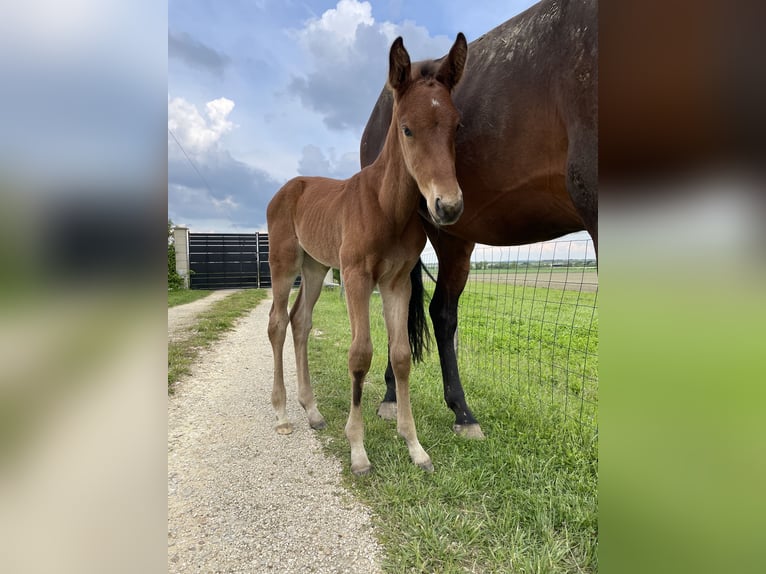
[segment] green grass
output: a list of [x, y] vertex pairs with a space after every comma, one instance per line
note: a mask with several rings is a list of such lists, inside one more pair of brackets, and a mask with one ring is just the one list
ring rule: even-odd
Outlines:
[[168, 291], [168, 308], [195, 301], [205, 297], [211, 294], [211, 290], [199, 290], [184, 289], [180, 290], [174, 290]]
[[459, 361], [463, 378], [468, 386], [475, 382], [479, 388], [487, 378], [502, 381], [503, 390], [514, 400], [525, 401], [527, 405], [553, 409], [581, 423], [584, 432], [594, 431], [597, 425], [598, 337], [597, 293], [504, 284], [469, 281], [461, 298], [459, 320], [460, 350]]
[[173, 394], [175, 383], [183, 376], [190, 374], [190, 370], [200, 351], [208, 347], [234, 326], [237, 319], [252, 309], [262, 300], [266, 297], [266, 291], [259, 289], [247, 289], [236, 292], [213, 304], [210, 308], [199, 315], [196, 323], [189, 331], [187, 337], [180, 341], [168, 343], [168, 394]]
[[[371, 318], [375, 354], [364, 392], [365, 445], [374, 469], [369, 476], [352, 477], [349, 467], [349, 447], [343, 431], [350, 402], [350, 386], [347, 370], [347, 352], [350, 340], [346, 307], [336, 291], [322, 293], [314, 314], [314, 334], [309, 344], [311, 376], [318, 402], [329, 427], [320, 433], [328, 449], [343, 462], [345, 479], [353, 492], [372, 507], [377, 531], [386, 551], [384, 567], [387, 572], [597, 572], [597, 446], [591, 432], [584, 432], [581, 422], [564, 414], [558, 401], [525, 400], [506, 382], [507, 375], [492, 376], [483, 369], [471, 370], [468, 365], [479, 362], [477, 353], [468, 353], [468, 344], [461, 347], [460, 357], [468, 400], [487, 437], [484, 441], [467, 441], [451, 432], [454, 416], [443, 403], [441, 377], [436, 353], [412, 370], [411, 381], [413, 410], [421, 443], [431, 456], [436, 472], [428, 474], [411, 464], [405, 444], [397, 435], [394, 422], [380, 420], [375, 413], [385, 388], [386, 339], [379, 296], [372, 297]], [[523, 335], [495, 335], [496, 339], [487, 339], [485, 350], [509, 344], [534, 364], [535, 342], [527, 343], [523, 323], [524, 314], [532, 318], [531, 334], [536, 335], [535, 317], [566, 316], [568, 296], [537, 289], [534, 295], [528, 291], [520, 313], [509, 316]], [[470, 310], [478, 295], [468, 286], [461, 322], [462, 335], [489, 335], [489, 325], [471, 325], [477, 320]], [[566, 332], [582, 338], [578, 330], [586, 320], [573, 310]], [[551, 392], [548, 383], [538, 385], [546, 396]], [[561, 313], [550, 308], [561, 298]], [[546, 324], [542, 330], [544, 339], [551, 338]], [[552, 338], [563, 342], [565, 329]], [[546, 299], [545, 310], [538, 309]]]

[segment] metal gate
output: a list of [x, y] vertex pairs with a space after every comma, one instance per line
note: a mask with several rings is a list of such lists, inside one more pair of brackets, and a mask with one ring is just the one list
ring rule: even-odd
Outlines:
[[254, 288], [271, 286], [268, 258], [268, 235], [264, 233], [235, 234], [189, 233], [189, 244], [190, 289]]
[[259, 287], [267, 288], [271, 287], [271, 280], [269, 263], [268, 259], [269, 253], [269, 241], [268, 234], [264, 233], [258, 235], [258, 243], [257, 247], [258, 257], [258, 261]]

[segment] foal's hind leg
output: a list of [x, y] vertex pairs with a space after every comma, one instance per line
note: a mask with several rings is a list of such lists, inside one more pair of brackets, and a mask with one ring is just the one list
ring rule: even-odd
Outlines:
[[289, 318], [287, 309], [289, 294], [297, 274], [299, 255], [297, 240], [294, 244], [287, 245], [281, 244], [277, 248], [272, 242], [272, 250], [270, 257], [273, 301], [269, 316], [268, 334], [272, 347], [274, 362], [274, 377], [271, 401], [277, 418], [275, 429], [279, 434], [290, 434], [293, 430], [286, 413], [286, 392], [284, 382], [283, 359], [283, 350]]
[[396, 382], [396, 392], [398, 404], [397, 413], [397, 431], [406, 441], [412, 462], [427, 471], [433, 471], [433, 465], [429, 456], [419, 442], [412, 413], [409, 392], [409, 378], [411, 366], [411, 355], [407, 330], [407, 318], [410, 289], [409, 277], [405, 276], [394, 283], [388, 284], [381, 282], [380, 286], [384, 309], [384, 314], [389, 340], [389, 358]]
[[311, 258], [308, 254], [304, 254], [301, 278], [301, 291], [290, 313], [290, 318], [295, 349], [297, 372], [299, 402], [306, 411], [311, 428], [318, 430], [325, 428], [326, 424], [324, 419], [318, 409], [311, 386], [308, 366], [307, 343], [312, 326], [312, 319], [313, 309], [321, 292], [324, 277], [328, 268]]

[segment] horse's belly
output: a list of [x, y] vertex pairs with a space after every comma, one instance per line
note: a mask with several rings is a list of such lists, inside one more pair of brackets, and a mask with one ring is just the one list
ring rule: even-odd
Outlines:
[[465, 240], [490, 245], [517, 245], [552, 239], [568, 233], [584, 229], [584, 225], [561, 181], [558, 185], [551, 186], [548, 179], [540, 181], [531, 180], [527, 185], [512, 190], [500, 191], [487, 191], [478, 186], [474, 188], [464, 188], [465, 209], [462, 217], [454, 224], [444, 229], [447, 233]]
[[302, 226], [296, 228], [296, 233], [299, 243], [304, 251], [314, 259], [326, 266], [336, 268], [340, 268], [339, 255], [339, 246], [332, 226]]

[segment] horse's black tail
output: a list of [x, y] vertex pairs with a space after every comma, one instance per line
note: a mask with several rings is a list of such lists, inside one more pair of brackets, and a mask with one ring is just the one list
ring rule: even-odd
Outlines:
[[423, 264], [420, 258], [411, 271], [410, 276], [412, 289], [409, 303], [408, 320], [408, 332], [411, 351], [413, 361], [417, 363], [424, 359], [424, 354], [430, 350], [430, 345], [431, 339], [426, 316], [422, 275]]

